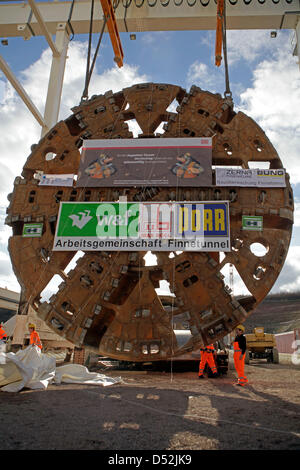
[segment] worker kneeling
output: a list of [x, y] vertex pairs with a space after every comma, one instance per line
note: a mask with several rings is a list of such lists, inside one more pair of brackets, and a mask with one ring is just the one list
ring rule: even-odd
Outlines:
[[35, 325], [31, 323], [28, 326], [30, 334], [30, 345], [35, 346], [36, 346], [41, 350], [42, 348], [42, 344], [39, 336], [36, 330], [35, 329]]
[[203, 379], [204, 377], [204, 372], [206, 364], [210, 367], [211, 370], [214, 378], [218, 376], [217, 369], [214, 358], [214, 347], [212, 343], [204, 348], [200, 348], [201, 354], [201, 358], [199, 366], [199, 379]]
[[[3, 328], [1, 322], [0, 325], [0, 353], [5, 353], [6, 351], [6, 347], [7, 335], [4, 329]], [[3, 358], [0, 358], [0, 364], [3, 363]]]
[[1, 323], [0, 324], [0, 341], [5, 342], [7, 341], [7, 335]]

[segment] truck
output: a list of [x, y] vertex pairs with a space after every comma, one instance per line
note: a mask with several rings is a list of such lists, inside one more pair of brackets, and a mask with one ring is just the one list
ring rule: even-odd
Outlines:
[[265, 333], [263, 327], [257, 327], [253, 329], [253, 333], [245, 335], [247, 343], [247, 347], [245, 359], [245, 363], [249, 365], [250, 359], [262, 358], [266, 358], [268, 362], [279, 364], [279, 353], [276, 344], [275, 335], [273, 334]]

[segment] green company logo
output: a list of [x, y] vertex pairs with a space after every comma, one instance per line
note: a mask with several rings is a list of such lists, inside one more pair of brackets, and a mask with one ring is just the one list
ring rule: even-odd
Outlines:
[[77, 214], [73, 214], [69, 215], [69, 218], [72, 219], [72, 227], [75, 226], [79, 228], [81, 230], [92, 218], [93, 217], [89, 215], [91, 211], [87, 210], [83, 211], [85, 212], [80, 212]]
[[139, 203], [66, 203], [62, 202], [61, 206], [57, 232], [57, 237], [87, 237], [110, 238], [136, 238], [138, 234]]

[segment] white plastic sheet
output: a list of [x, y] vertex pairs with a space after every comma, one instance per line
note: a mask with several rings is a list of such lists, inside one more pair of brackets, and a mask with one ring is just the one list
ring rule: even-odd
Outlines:
[[75, 364], [67, 364], [56, 368], [56, 373], [54, 379], [55, 384], [66, 383], [81, 383], [93, 385], [97, 385], [100, 384], [104, 386], [108, 386], [121, 381], [121, 378], [114, 378], [108, 377], [102, 374], [97, 373], [89, 372], [87, 368], [81, 365]]
[[75, 364], [67, 364], [56, 368], [56, 362], [54, 358], [42, 353], [38, 347], [30, 346], [16, 353], [8, 353], [0, 352], [0, 390], [8, 392], [17, 392], [23, 389], [24, 387], [32, 389], [46, 389], [50, 383], [58, 384], [65, 383], [71, 383], [97, 385], [108, 386], [122, 381], [120, 377], [114, 378], [108, 377], [102, 374], [89, 372], [87, 368], [81, 365]]

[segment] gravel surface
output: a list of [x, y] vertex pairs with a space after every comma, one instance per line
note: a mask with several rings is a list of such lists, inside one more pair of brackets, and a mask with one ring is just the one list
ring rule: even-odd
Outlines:
[[106, 370], [105, 375], [120, 376], [123, 382], [107, 387], [71, 384], [51, 385], [44, 392], [25, 389], [18, 393], [0, 392], [1, 419], [0, 424], [0, 450], [14, 449], [45, 450], [168, 450], [271, 450], [300, 450], [300, 367], [289, 364], [269, 364], [262, 360], [244, 367], [250, 383], [247, 387], [235, 387], [236, 374], [231, 365], [227, 375], [214, 379], [199, 380], [196, 372], [145, 372]]

